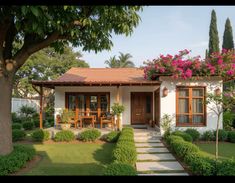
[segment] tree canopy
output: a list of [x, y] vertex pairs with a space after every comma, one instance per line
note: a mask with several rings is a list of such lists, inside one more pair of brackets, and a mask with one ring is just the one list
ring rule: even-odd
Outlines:
[[223, 41], [222, 48], [225, 49], [234, 49], [233, 33], [231, 24], [229, 18], [226, 19], [224, 34], [223, 37]]
[[105, 61], [105, 65], [106, 64], [109, 66], [107, 67], [114, 68], [130, 68], [135, 67], [135, 63], [134, 65], [133, 61], [129, 60], [132, 58], [132, 55], [128, 53], [125, 54], [121, 52], [118, 53], [121, 55], [119, 55], [117, 60], [116, 55]]

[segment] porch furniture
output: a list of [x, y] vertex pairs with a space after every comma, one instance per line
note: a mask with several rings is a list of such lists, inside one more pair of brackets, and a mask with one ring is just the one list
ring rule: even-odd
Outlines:
[[[78, 122], [79, 120], [74, 119], [76, 118], [71, 118], [68, 123], [71, 124], [73, 124], [75, 128], [77, 128]], [[62, 123], [61, 115], [57, 114], [59, 115], [56, 115], [56, 127], [60, 126], [60, 123]]]
[[106, 115], [102, 117], [100, 117], [100, 127], [102, 130], [103, 124], [111, 124], [111, 127], [113, 130], [114, 126], [114, 116], [109, 113], [106, 113]]
[[94, 128], [95, 116], [93, 115], [89, 115], [91, 116], [80, 116], [80, 128], [84, 127], [83, 126], [83, 122], [85, 118], [86, 121], [88, 118], [89, 122], [90, 120], [93, 128]]

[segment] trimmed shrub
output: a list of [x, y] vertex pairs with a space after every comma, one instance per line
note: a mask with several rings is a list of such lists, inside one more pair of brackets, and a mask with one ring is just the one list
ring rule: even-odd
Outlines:
[[223, 128], [226, 130], [231, 130], [231, 129], [233, 125], [233, 121], [235, 120], [235, 116], [232, 111], [225, 111], [223, 114]]
[[202, 140], [208, 141], [212, 141], [215, 140], [215, 136], [213, 132], [213, 131], [208, 130], [210, 131], [205, 131], [202, 135]]
[[168, 136], [166, 140], [167, 144], [171, 146], [173, 141], [176, 140], [183, 141], [184, 139], [182, 137], [174, 135], [169, 135], [171, 136]]
[[[226, 130], [220, 129], [219, 128], [218, 135], [218, 140], [221, 141], [227, 141], [228, 133]], [[214, 136], [216, 139], [216, 129], [214, 132]]]
[[34, 141], [41, 142], [48, 140], [49, 140], [49, 137], [50, 135], [48, 131], [40, 129], [36, 130], [32, 133], [32, 138]]
[[12, 129], [19, 129], [19, 131], [22, 127], [23, 126], [19, 123], [16, 123], [12, 124]]
[[175, 131], [171, 133], [173, 134], [171, 135], [174, 135], [182, 137], [185, 141], [192, 142], [193, 140], [193, 138], [191, 137], [192, 136], [184, 132], [180, 131]]
[[200, 134], [196, 129], [190, 128], [186, 130], [185, 129], [185, 133], [189, 134], [192, 138], [194, 140], [192, 141], [196, 141], [199, 140], [200, 136]]
[[108, 142], [117, 142], [118, 139], [120, 135], [120, 132], [114, 131], [113, 131], [109, 133], [105, 136], [105, 140]]
[[23, 125], [22, 125], [25, 130], [32, 130], [34, 127], [34, 123], [30, 121], [26, 121], [28, 122], [24, 122]]
[[217, 175], [220, 176], [235, 176], [235, 161], [233, 160], [225, 160], [221, 161], [221, 162], [217, 164]]
[[120, 163], [113, 163], [109, 165], [108, 165], [104, 172], [104, 175], [109, 176], [120, 176], [124, 175], [129, 176], [133, 176], [137, 175], [137, 173], [134, 167], [128, 164]]
[[196, 175], [211, 176], [216, 174], [215, 163], [216, 163], [215, 160], [212, 159], [201, 154], [201, 152], [192, 152], [194, 153], [189, 153], [184, 157], [184, 161], [189, 165], [191, 171]]
[[81, 133], [79, 139], [83, 141], [94, 141], [100, 137], [101, 136], [101, 132], [99, 130], [95, 129], [88, 129], [90, 130], [86, 130], [82, 132]]
[[21, 168], [24, 167], [27, 161], [32, 160], [36, 153], [34, 148], [33, 150], [33, 148], [20, 145], [14, 145], [14, 148], [12, 152], [8, 155], [4, 156], [0, 156], [0, 175], [7, 175], [15, 172]]
[[235, 143], [235, 131], [229, 131], [228, 134], [228, 141], [234, 143]]
[[137, 160], [137, 157], [136, 148], [132, 146], [128, 146], [124, 145], [125, 146], [120, 146], [114, 149], [113, 154], [113, 155], [115, 162], [126, 163], [132, 165], [134, 165]]
[[22, 123], [22, 121], [21, 117], [17, 116], [18, 115], [14, 112], [10, 114], [12, 114], [12, 123]]
[[22, 130], [17, 129], [13, 129], [12, 132], [12, 138], [13, 142], [20, 141], [18, 140], [22, 140], [26, 137], [26, 133]]
[[56, 142], [67, 141], [67, 142], [71, 141], [75, 139], [75, 136], [73, 132], [68, 130], [63, 130], [57, 133], [56, 134], [54, 139]]

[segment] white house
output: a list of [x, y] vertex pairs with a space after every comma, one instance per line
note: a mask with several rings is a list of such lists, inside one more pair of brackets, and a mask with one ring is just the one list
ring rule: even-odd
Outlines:
[[[56, 80], [48, 81], [33, 81], [32, 84], [38, 86], [51, 88], [55, 89], [55, 117], [64, 108], [71, 109], [75, 111], [77, 117], [87, 115], [95, 115], [98, 123], [102, 115], [111, 110], [111, 107], [116, 101], [125, 106], [125, 110], [121, 117], [121, 124], [126, 125], [149, 124], [150, 120], [154, 121], [160, 129], [160, 119], [164, 114], [168, 114], [172, 116], [172, 125], [173, 129], [179, 129], [194, 128], [201, 132], [208, 130], [216, 130], [216, 115], [208, 107], [205, 103], [205, 97], [207, 92], [213, 92], [217, 89], [223, 90], [223, 84], [222, 79], [218, 77], [202, 78], [195, 80], [187, 80], [173, 79], [169, 76], [159, 76], [157, 81], [149, 81], [144, 78], [144, 73], [143, 69], [133, 68], [72, 68]], [[222, 118], [220, 121], [220, 128], [222, 128]]]

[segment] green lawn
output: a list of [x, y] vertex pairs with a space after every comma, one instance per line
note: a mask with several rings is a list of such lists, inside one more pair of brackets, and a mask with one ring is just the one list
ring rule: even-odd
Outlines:
[[[229, 159], [233, 157], [235, 158], [235, 143], [219, 142], [219, 158], [222, 159]], [[199, 143], [195, 145], [198, 145], [200, 149], [206, 153], [208, 155], [212, 157], [214, 157], [215, 151], [215, 142], [211, 142], [213, 143]]]
[[82, 144], [37, 144], [32, 146], [36, 149], [38, 155], [39, 154], [43, 156], [42, 161], [35, 167], [24, 175], [102, 175], [105, 166], [112, 162], [111, 154], [115, 144], [107, 143], [103, 144], [87, 143]]

